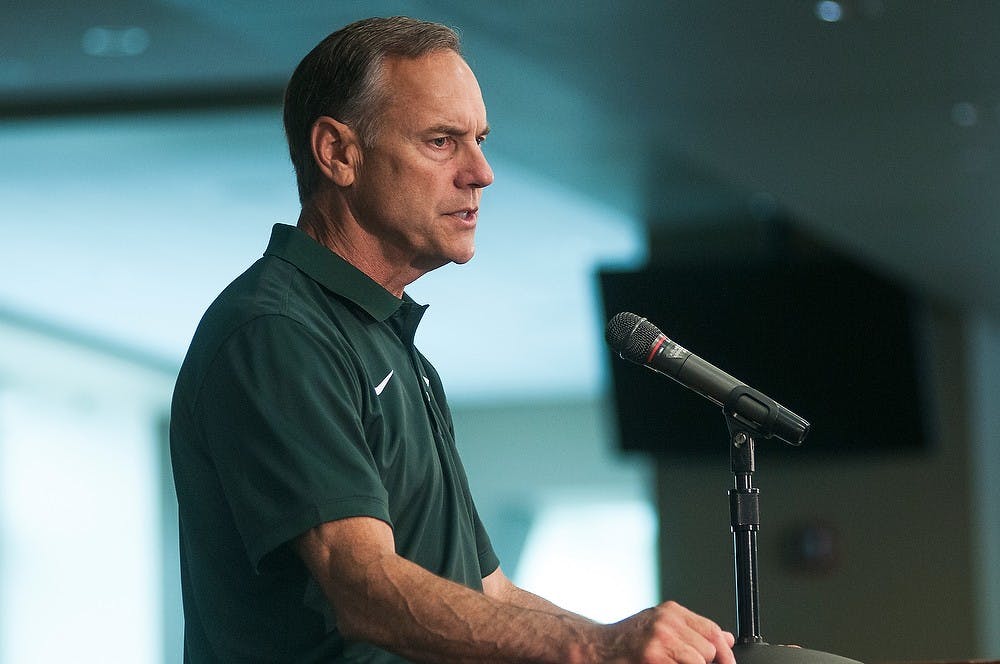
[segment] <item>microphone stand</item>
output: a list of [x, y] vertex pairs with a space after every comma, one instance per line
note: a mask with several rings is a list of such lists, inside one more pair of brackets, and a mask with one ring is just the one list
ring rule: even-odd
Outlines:
[[738, 664], [861, 664], [855, 660], [824, 652], [789, 646], [767, 644], [761, 635], [760, 624], [758, 567], [757, 560], [757, 533], [760, 528], [759, 489], [753, 486], [753, 474], [755, 470], [755, 443], [754, 432], [749, 426], [726, 410], [725, 416], [730, 436], [730, 462], [736, 485], [729, 492], [731, 523], [734, 546], [736, 591], [736, 613], [738, 628], [734, 653]]

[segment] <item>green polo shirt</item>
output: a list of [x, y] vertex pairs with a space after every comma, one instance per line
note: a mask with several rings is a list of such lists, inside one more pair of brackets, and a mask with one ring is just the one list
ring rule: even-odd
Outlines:
[[171, 455], [179, 509], [186, 662], [404, 662], [372, 646], [342, 640], [318, 587], [287, 543], [322, 522], [357, 516], [380, 518], [392, 526], [398, 554], [434, 573], [476, 589], [499, 564], [473, 503], [455, 446], [453, 424], [438, 374], [412, 343], [424, 309], [405, 296], [401, 301], [344, 260], [292, 226], [276, 225], [264, 256], [224, 290], [203, 316], [181, 369], [175, 389], [170, 424]]

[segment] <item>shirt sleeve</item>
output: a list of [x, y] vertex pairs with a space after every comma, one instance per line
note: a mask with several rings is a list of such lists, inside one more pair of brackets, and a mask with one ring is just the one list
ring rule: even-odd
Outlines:
[[477, 510], [474, 513], [475, 531], [479, 564], [482, 578], [487, 577], [500, 567], [500, 561], [496, 554], [484, 525], [481, 521]]
[[251, 564], [258, 572], [267, 555], [305, 531], [321, 523], [354, 516], [370, 516], [390, 523], [387, 495], [366, 440], [364, 418], [366, 394], [363, 388], [359, 363], [347, 344], [322, 343], [298, 322], [283, 316], [271, 315], [249, 321], [223, 343], [208, 370], [194, 410]]

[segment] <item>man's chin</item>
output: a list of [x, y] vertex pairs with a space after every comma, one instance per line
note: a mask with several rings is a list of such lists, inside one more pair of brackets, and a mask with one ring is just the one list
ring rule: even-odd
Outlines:
[[473, 259], [474, 255], [474, 251], [462, 257], [453, 260], [454, 263], [460, 265], [467, 263]]
[[466, 253], [456, 253], [450, 256], [443, 256], [436, 260], [430, 262], [426, 262], [420, 266], [421, 272], [426, 273], [450, 264], [462, 265], [469, 262], [474, 256], [474, 249]]
[[467, 263], [475, 256], [475, 247], [471, 246], [463, 250], [453, 252], [448, 262], [460, 265]]

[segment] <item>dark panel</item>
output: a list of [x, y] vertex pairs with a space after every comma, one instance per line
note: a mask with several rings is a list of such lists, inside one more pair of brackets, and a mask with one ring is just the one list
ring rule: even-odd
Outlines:
[[[650, 320], [675, 342], [771, 397], [808, 420], [813, 426], [802, 448], [788, 452], [793, 455], [886, 453], [924, 450], [928, 440], [917, 307], [906, 289], [848, 262], [794, 263], [770, 261], [757, 265], [661, 267], [635, 272], [601, 272], [600, 281], [607, 319], [621, 311], [631, 311]], [[727, 430], [721, 408], [663, 376], [612, 356], [611, 371], [621, 446], [628, 450], [641, 450], [664, 456], [726, 456]], [[769, 447], [785, 448], [780, 442], [765, 441]]]

